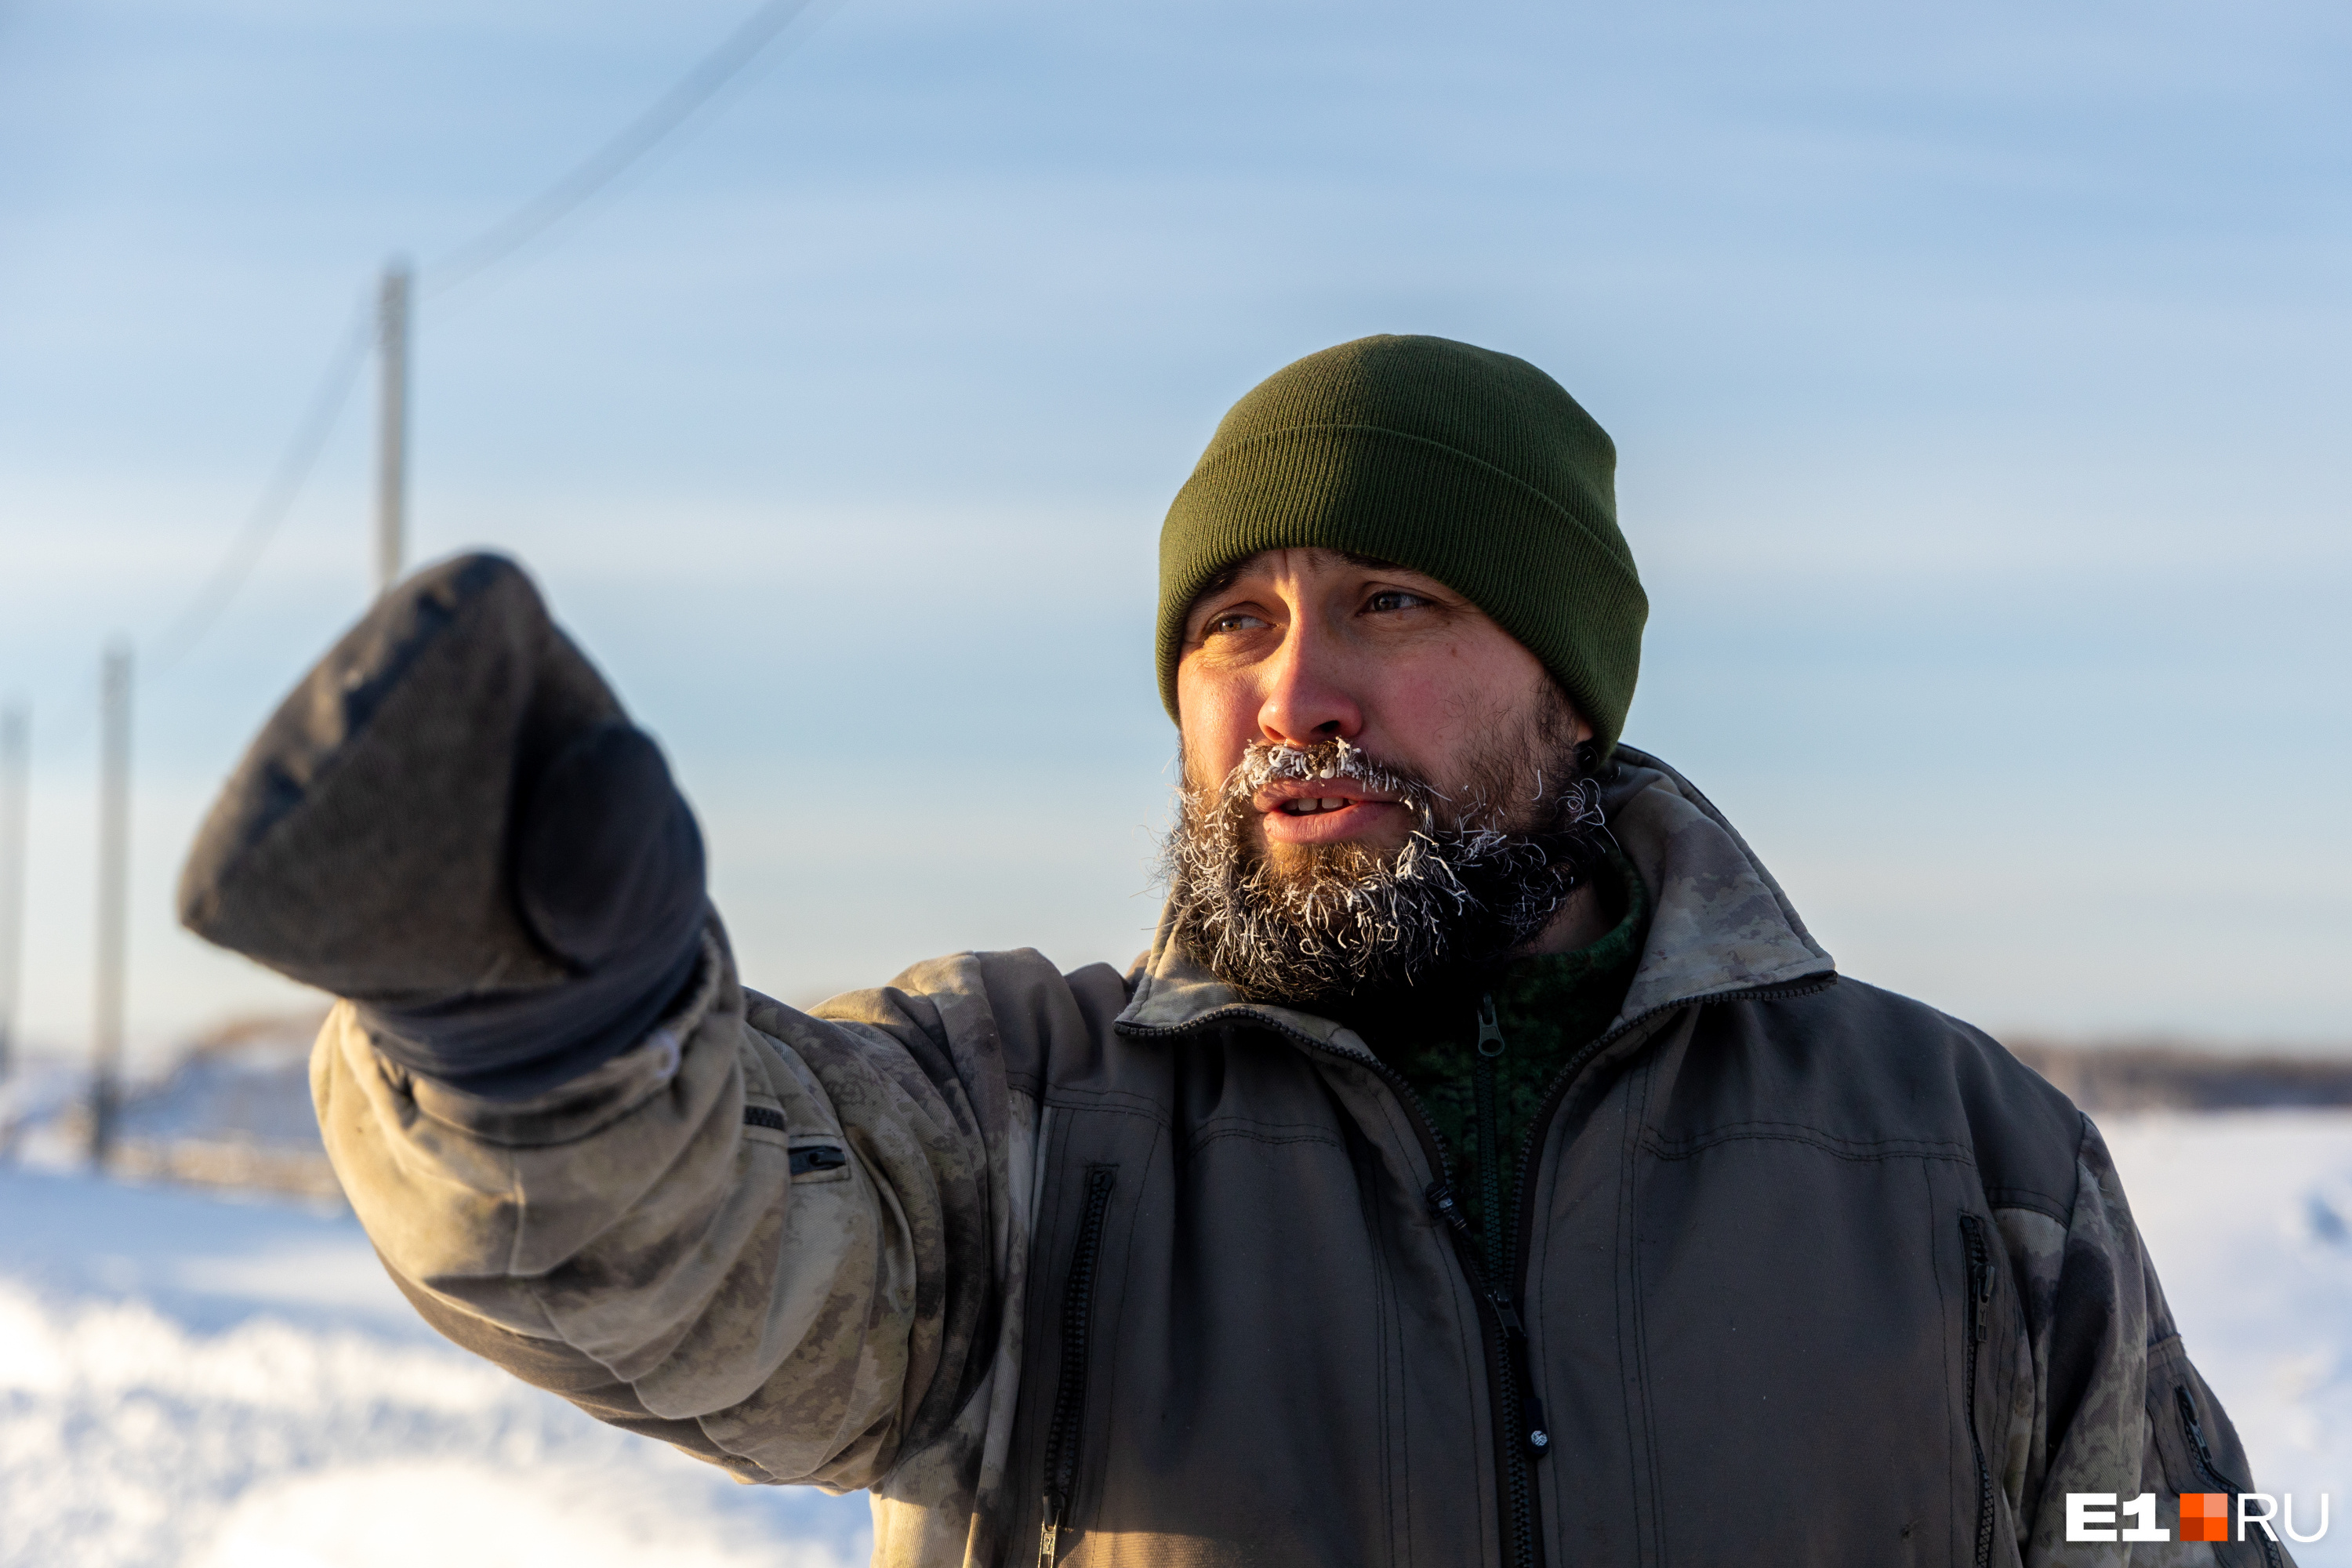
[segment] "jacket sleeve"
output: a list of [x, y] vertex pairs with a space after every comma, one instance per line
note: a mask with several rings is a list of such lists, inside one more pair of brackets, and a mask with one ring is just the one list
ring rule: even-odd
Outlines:
[[[2022, 1209], [1997, 1212], [2023, 1310], [2011, 1403], [2004, 1489], [2017, 1527], [2020, 1556], [2028, 1568], [2077, 1568], [2089, 1564], [2212, 1564], [2223, 1568], [2291, 1568], [2285, 1547], [2250, 1529], [2250, 1541], [2207, 1543], [2182, 1541], [2178, 1511], [2181, 1493], [2236, 1492], [2254, 1487], [2246, 1456], [2229, 1417], [2188, 1358], [2103, 1140], [2086, 1116], [2081, 1122], [2074, 1202], [2066, 1222]], [[2154, 1494], [2168, 1542], [2081, 1543], [2066, 1540], [2067, 1494], [2074, 1492]]]
[[965, 955], [917, 967], [888, 987], [800, 1013], [741, 989], [714, 921], [688, 1003], [638, 1044], [594, 1070], [525, 1101], [481, 1099], [407, 1071], [374, 1047], [348, 1004], [331, 1013], [313, 1057], [313, 1091], [330, 1154], [358, 1215], [398, 1284], [444, 1334], [608, 1421], [672, 1442], [753, 1482], [810, 1482], [835, 1491], [879, 1486], [929, 1505], [981, 1502], [983, 1432], [1009, 1410], [1019, 1315], [1036, 1115], [1034, 1096], [1010, 1091], [994, 1016], [1009, 988], [1045, 1027], [1082, 1030], [1124, 998], [1124, 984], [1108, 968], [1061, 977], [1034, 953]]

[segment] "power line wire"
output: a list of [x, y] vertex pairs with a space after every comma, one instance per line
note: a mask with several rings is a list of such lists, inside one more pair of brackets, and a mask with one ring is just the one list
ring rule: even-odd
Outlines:
[[148, 680], [164, 674], [207, 632], [228, 605], [291, 510], [335, 426], [366, 358], [373, 336], [371, 311], [362, 301], [338, 346], [268, 485], [224, 555], [181, 614], [152, 642], [146, 660]]
[[547, 189], [423, 269], [423, 298], [446, 293], [509, 258], [583, 205], [681, 126], [773, 43], [785, 28], [810, 8], [814, 0], [768, 0], [638, 118]]
[[[814, 5], [816, 0], [768, 0], [640, 116], [548, 188], [448, 253], [424, 272], [421, 298], [446, 294], [509, 258], [584, 205], [704, 108]], [[152, 646], [142, 675], [148, 680], [164, 674], [208, 632], [239, 590], [291, 510], [331, 434], [362, 365], [373, 337], [371, 315], [364, 302], [337, 349], [288, 448], [244, 525], [192, 600]]]

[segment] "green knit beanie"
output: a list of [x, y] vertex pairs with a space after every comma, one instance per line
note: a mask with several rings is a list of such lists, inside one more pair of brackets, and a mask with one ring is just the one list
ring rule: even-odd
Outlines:
[[1274, 374], [1234, 405], [1170, 509], [1161, 534], [1157, 652], [1163, 699], [1171, 718], [1177, 717], [1176, 672], [1185, 617], [1196, 595], [1223, 569], [1267, 548], [1317, 547], [1367, 555], [1426, 574], [1470, 599], [1544, 663], [1591, 725], [1604, 756], [1620, 736], [1635, 686], [1647, 601], [1614, 513], [1614, 447], [1607, 434], [1553, 379], [1523, 360], [1437, 337], [1382, 335], [1358, 340], [1309, 355]]

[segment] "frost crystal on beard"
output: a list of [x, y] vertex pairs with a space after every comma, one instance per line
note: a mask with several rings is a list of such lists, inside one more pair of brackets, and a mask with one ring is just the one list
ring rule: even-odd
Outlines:
[[[1304, 1001], [1414, 984], [1439, 971], [1491, 964], [1536, 938], [1598, 857], [1606, 836], [1596, 789], [1577, 767], [1573, 751], [1486, 760], [1460, 801], [1376, 761], [1342, 739], [1305, 747], [1254, 743], [1220, 788], [1187, 788], [1163, 852], [1176, 937], [1198, 961], [1253, 999]], [[1350, 843], [1296, 848], [1293, 865], [1279, 864], [1250, 842], [1254, 795], [1270, 782], [1342, 778], [1397, 797], [1414, 820], [1403, 845], [1389, 852]], [[1530, 776], [1534, 797], [1519, 822], [1513, 822], [1503, 802], [1526, 796]]]

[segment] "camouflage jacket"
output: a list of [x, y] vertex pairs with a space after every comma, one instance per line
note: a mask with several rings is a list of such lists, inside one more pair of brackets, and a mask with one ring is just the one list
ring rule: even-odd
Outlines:
[[1769, 874], [1699, 793], [1655, 759], [1622, 751], [1607, 795], [1612, 826], [1656, 910], [1622, 1016], [1556, 1084], [1526, 1175], [1516, 1258], [1498, 1279], [1479, 1278], [1447, 1223], [1448, 1162], [1407, 1090], [1344, 1028], [1298, 1010], [1246, 1005], [1162, 940], [1128, 975], [1100, 965], [1064, 974], [1030, 951], [946, 957], [803, 1014], [743, 988], [715, 926], [692, 1003], [624, 1056], [529, 1102], [478, 1100], [394, 1068], [339, 1007], [313, 1058], [316, 1103], [343, 1185], [398, 1284], [443, 1333], [610, 1422], [669, 1441], [751, 1481], [870, 1489], [881, 1564], [1092, 1564], [2106, 1563], [2135, 1560], [2284, 1565], [2272, 1544], [2067, 1545], [2067, 1492], [2156, 1493], [2168, 1528], [2179, 1494], [2251, 1487], [2235, 1432], [2186, 1356], [2097, 1132], [2071, 1104], [1982, 1034], [1917, 1004], [1838, 976]]

